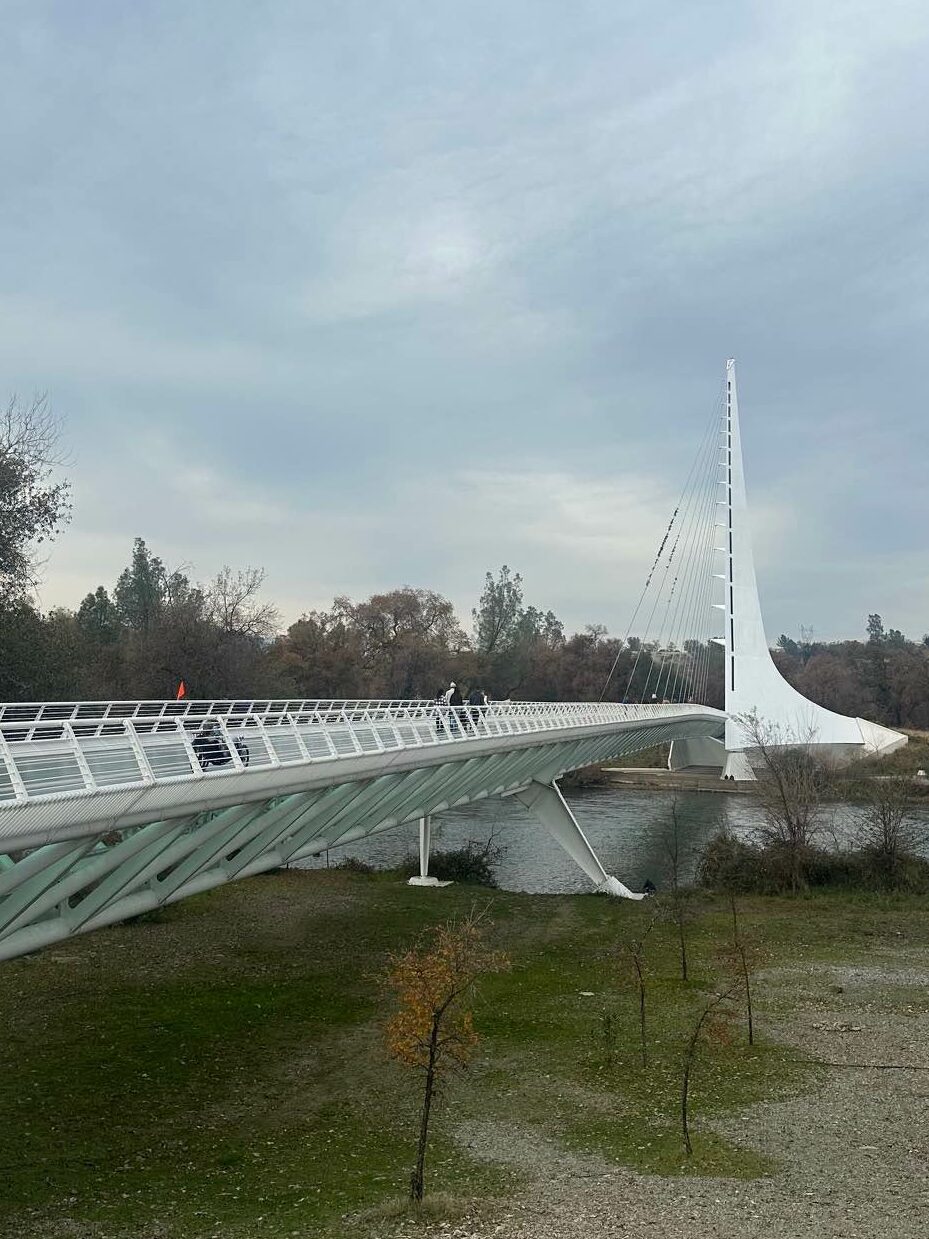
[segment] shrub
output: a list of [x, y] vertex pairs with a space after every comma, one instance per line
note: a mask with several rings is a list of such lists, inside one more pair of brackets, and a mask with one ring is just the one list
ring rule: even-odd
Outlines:
[[834, 888], [840, 887], [873, 891], [896, 889], [916, 893], [929, 892], [929, 860], [913, 856], [901, 859], [890, 882], [882, 859], [867, 849], [834, 851], [808, 846], [799, 850], [775, 843], [761, 847], [722, 833], [710, 840], [703, 852], [698, 868], [698, 883], [704, 887], [738, 893], [777, 894], [796, 889], [797, 876], [805, 887]]
[[345, 857], [339, 863], [332, 867], [339, 870], [360, 874], [371, 874], [375, 872], [374, 866], [356, 857]]
[[492, 888], [498, 886], [491, 868], [491, 856], [468, 847], [436, 853], [430, 860], [430, 872], [439, 879], [474, 884]]
[[610, 777], [605, 771], [603, 765], [592, 765], [579, 768], [565, 773], [559, 780], [562, 789], [579, 790], [603, 785], [610, 782]]
[[770, 881], [764, 854], [761, 848], [739, 840], [727, 833], [719, 833], [708, 842], [700, 857], [697, 874], [698, 883], [706, 888], [743, 892], [761, 892], [769, 889]]
[[886, 856], [879, 850], [864, 849], [855, 854], [858, 859], [863, 882], [869, 889], [878, 889], [903, 891], [920, 894], [929, 893], [929, 860], [915, 855], [905, 854], [898, 857], [892, 868], [888, 868]]
[[[497, 882], [491, 867], [498, 850], [478, 849], [470, 843], [463, 848], [432, 852], [429, 864], [429, 875], [441, 880], [496, 888]], [[409, 858], [401, 867], [402, 876], [408, 877], [419, 874], [419, 861], [415, 858]]]

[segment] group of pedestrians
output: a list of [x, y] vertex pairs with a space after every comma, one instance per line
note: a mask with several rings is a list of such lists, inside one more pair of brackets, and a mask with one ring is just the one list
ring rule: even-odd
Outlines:
[[[472, 686], [466, 701], [459, 686], [455, 681], [451, 681], [447, 689], [441, 690], [436, 697], [436, 705], [446, 707], [449, 725], [462, 730], [472, 730], [476, 732], [483, 708], [491, 703], [488, 694], [478, 686]], [[442, 729], [442, 715], [437, 713], [437, 731]]]
[[[234, 760], [216, 720], [206, 720], [191, 741], [191, 746], [201, 767], [205, 771], [211, 766], [220, 767], [228, 765]], [[243, 767], [248, 767], [250, 755], [247, 744], [241, 736], [233, 736], [232, 743]]]

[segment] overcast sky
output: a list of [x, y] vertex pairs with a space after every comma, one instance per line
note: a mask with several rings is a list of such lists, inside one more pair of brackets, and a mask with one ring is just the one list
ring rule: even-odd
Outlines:
[[444, 591], [468, 615], [486, 570], [506, 562], [523, 573], [528, 601], [557, 611], [571, 628], [596, 621], [622, 633], [719, 390], [726, 356], [739, 359], [744, 445], [760, 587], [769, 638], [807, 626], [823, 637], [862, 635], [869, 610], [916, 637], [929, 629], [929, 418], [929, 5], [923, 0], [688, 0], [299, 1], [3, 0], [0, 4], [0, 390], [48, 390], [66, 425], [75, 515], [46, 568], [42, 605], [76, 605], [89, 588], [114, 581], [138, 533], [168, 562], [204, 579], [224, 565], [261, 565], [287, 621], [332, 599], [410, 583]]

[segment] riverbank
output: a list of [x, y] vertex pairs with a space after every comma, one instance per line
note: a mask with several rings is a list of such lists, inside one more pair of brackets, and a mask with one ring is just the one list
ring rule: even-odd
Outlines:
[[[729, 913], [724, 901], [706, 898], [691, 929], [691, 981], [677, 980], [673, 926], [657, 921], [648, 935], [650, 1065], [644, 1072], [636, 1058], [636, 1000], [617, 958], [622, 943], [645, 931], [655, 907], [590, 896], [529, 896], [450, 886], [441, 892], [410, 889], [391, 876], [329, 871], [277, 873], [211, 892], [140, 923], [116, 927], [0, 967], [2, 1038], [0, 1235], [14, 1239], [177, 1239], [424, 1234], [524, 1237], [621, 1235], [647, 1226], [652, 1234], [787, 1235], [811, 1228], [821, 1235], [909, 1236], [924, 1232], [929, 1144], [924, 1097], [929, 1068], [929, 908], [924, 900], [838, 896], [744, 901], [743, 928], [765, 965], [756, 990], [758, 1043], [750, 1048], [736, 1019], [730, 1044], [714, 1040], [702, 1050], [694, 1085], [695, 1156], [684, 1159], [677, 1124], [680, 1055], [699, 1002], [719, 979]], [[513, 970], [486, 983], [475, 1016], [483, 1040], [471, 1072], [449, 1086], [437, 1113], [429, 1176], [437, 1211], [412, 1223], [400, 1207], [413, 1149], [417, 1083], [382, 1055], [380, 1028], [383, 1011], [376, 982], [389, 952], [405, 947], [421, 929], [491, 898], [496, 943], [510, 955]]]
[[[627, 767], [607, 766], [589, 767], [566, 776], [568, 785], [578, 788], [601, 786], [605, 783], [646, 790], [658, 790], [673, 793], [701, 792], [728, 795], [755, 795], [758, 785], [753, 781], [731, 781], [721, 779], [719, 770], [710, 768], [690, 768], [672, 771], [667, 768], [669, 746], [660, 746], [636, 755], [636, 765]], [[852, 801], [867, 799], [867, 788], [872, 779], [905, 778], [911, 781], [914, 797], [921, 798], [929, 797], [929, 733], [904, 728], [909, 743], [887, 756], [863, 758], [839, 769], [837, 791], [841, 798]]]
[[658, 790], [672, 794], [689, 792], [754, 795], [758, 786], [754, 782], [722, 780], [718, 770], [695, 770], [687, 769], [680, 771], [663, 770], [651, 767], [613, 767], [605, 766], [601, 768], [606, 781], [612, 784], [641, 789]]

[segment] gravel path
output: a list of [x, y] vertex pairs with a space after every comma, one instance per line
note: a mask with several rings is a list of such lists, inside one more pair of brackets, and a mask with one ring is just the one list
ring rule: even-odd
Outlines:
[[[556, 1145], [523, 1130], [481, 1123], [461, 1127], [458, 1138], [476, 1155], [530, 1174], [531, 1184], [494, 1214], [426, 1226], [407, 1223], [393, 1233], [450, 1239], [599, 1239], [644, 1234], [659, 1239], [685, 1236], [742, 1239], [926, 1239], [929, 1234], [929, 1013], [925, 1012], [926, 955], [920, 952], [907, 968], [815, 966], [777, 974], [772, 983], [812, 993], [788, 1026], [767, 1029], [816, 1059], [844, 1065], [824, 1069], [821, 1083], [813, 1092], [783, 1101], [759, 1104], [715, 1125], [722, 1133], [777, 1159], [778, 1169], [773, 1176], [753, 1181], [643, 1176], [593, 1157], [564, 1154]], [[858, 1063], [906, 1063], [908, 1070], [853, 1067]]]

